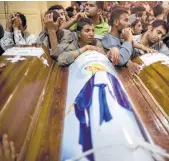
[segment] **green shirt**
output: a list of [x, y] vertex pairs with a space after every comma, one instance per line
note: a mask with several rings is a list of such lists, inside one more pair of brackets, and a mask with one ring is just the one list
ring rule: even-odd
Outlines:
[[[101, 37], [105, 36], [109, 31], [109, 25], [105, 22], [103, 18], [101, 18], [101, 23], [96, 25], [94, 25], [94, 34]], [[72, 25], [70, 29], [70, 30], [75, 31], [77, 28], [77, 23], [76, 23]]]
[[94, 25], [94, 33], [95, 35], [102, 36], [102, 37], [106, 35], [109, 31], [109, 26], [103, 19], [102, 17], [101, 19], [101, 23], [96, 25]]

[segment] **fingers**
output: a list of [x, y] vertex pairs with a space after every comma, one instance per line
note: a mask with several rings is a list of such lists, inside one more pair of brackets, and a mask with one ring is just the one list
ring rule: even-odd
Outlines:
[[9, 144], [8, 135], [7, 134], [3, 134], [2, 140], [2, 144], [5, 157], [8, 158], [10, 157], [10, 151]]
[[158, 51], [153, 49], [151, 49], [150, 53], [158, 53]]
[[88, 16], [87, 17], [88, 13], [86, 12], [83, 13], [83, 18], [87, 18]]
[[78, 19], [81, 18], [87, 18], [87, 12], [79, 12], [77, 15]]
[[127, 64], [127, 66], [129, 71], [132, 75], [139, 74], [141, 69], [141, 66], [139, 64], [135, 63], [134, 63], [131, 61], [130, 60]]
[[6, 160], [11, 161], [16, 161], [17, 156], [16, 154], [15, 145], [14, 147], [14, 142], [12, 141], [9, 142], [8, 136], [7, 134], [3, 134], [2, 139], [2, 145], [0, 141], [0, 161], [6, 161], [4, 160], [8, 161]]
[[[89, 13], [88, 12], [84, 12], [86, 16], [90, 16], [89, 15]], [[87, 18], [88, 17], [86, 17], [86, 18]]]
[[119, 49], [117, 48], [111, 48], [109, 52], [109, 58], [113, 63], [115, 65], [119, 64]]
[[49, 13], [49, 21], [53, 21], [53, 11], [50, 15]]
[[133, 66], [131, 68], [131, 73], [132, 75], [137, 74], [141, 73], [140, 72], [140, 66], [138, 64], [134, 63], [133, 62]]
[[119, 64], [119, 53], [116, 53], [116, 51], [113, 55], [113, 60], [114, 58], [113, 63], [115, 65]]
[[16, 153], [14, 143], [13, 141], [10, 141], [10, 145], [11, 153], [11, 157], [13, 161], [16, 159]]
[[50, 13], [45, 15], [43, 21], [44, 19], [44, 23], [51, 22], [53, 22], [53, 13]]
[[105, 51], [101, 48], [97, 47], [97, 50], [101, 53], [105, 55], [106, 55]]
[[56, 22], [57, 22], [59, 25], [61, 21], [61, 17], [58, 17]]

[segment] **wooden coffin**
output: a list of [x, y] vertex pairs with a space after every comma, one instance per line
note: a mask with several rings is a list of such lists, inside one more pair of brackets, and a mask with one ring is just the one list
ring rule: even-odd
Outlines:
[[[10, 139], [14, 141], [15, 143], [17, 153], [20, 153], [19, 161], [26, 161], [54, 161], [58, 160], [60, 153], [60, 141], [62, 130], [63, 117], [64, 117], [63, 113], [65, 104], [65, 100], [67, 84], [67, 68], [59, 68], [56, 64], [50, 57], [47, 50], [44, 47], [45, 53], [41, 57], [33, 56], [27, 56], [25, 60], [13, 63], [7, 59], [15, 56], [0, 56], [0, 65], [5, 64], [5, 67], [0, 68], [0, 137], [4, 133], [8, 134]], [[45, 60], [47, 61], [45, 65]]]
[[[47, 50], [44, 47], [44, 54], [40, 57], [34, 56], [24, 57], [27, 59], [14, 63], [6, 59], [15, 56], [0, 56], [0, 64], [4, 63], [6, 65], [0, 68], [0, 137], [4, 133], [8, 134], [10, 139], [15, 142], [17, 153], [20, 153], [19, 161], [56, 161], [60, 160], [63, 153], [62, 149], [63, 145], [64, 133], [65, 127], [64, 122], [66, 117], [64, 117], [67, 113], [66, 106], [67, 108], [68, 74], [74, 74], [68, 72], [68, 68], [62, 68], [57, 66], [56, 62], [51, 59]], [[169, 151], [169, 132], [168, 119], [163, 111], [158, 107], [163, 107], [157, 99], [154, 100], [145, 87], [144, 89], [143, 86], [147, 83], [142, 79], [143, 74], [146, 69], [141, 72], [138, 78], [131, 76], [128, 72], [126, 68], [116, 69], [118, 75], [115, 74], [122, 82], [135, 108], [134, 109], [135, 114], [143, 128], [140, 130], [144, 133], [145, 140], [156, 143]], [[95, 67], [91, 74], [95, 74], [98, 70], [102, 72], [103, 68], [96, 66]], [[85, 69], [91, 71], [90, 65], [89, 67]], [[116, 73], [114, 67], [111, 72]], [[76, 89], [77, 84], [75, 81], [74, 86]], [[86, 81], [90, 78], [87, 76]], [[81, 76], [81, 72], [79, 72], [79, 76]], [[72, 89], [72, 96], [74, 92]], [[74, 109], [70, 109], [72, 112]], [[72, 126], [72, 131], [74, 130]], [[156, 100], [158, 104], [157, 106]]]
[[[141, 71], [139, 75], [135, 76], [131, 75], [128, 70], [127, 68], [120, 69], [116, 69], [123, 84], [134, 104], [137, 110], [139, 116], [140, 116], [152, 137], [155, 144], [159, 145], [164, 148], [169, 152], [169, 64], [168, 62], [169, 58], [160, 54], [157, 56], [157, 60], [156, 60], [152, 63], [147, 62], [147, 61], [151, 55], [144, 56], [147, 64]], [[134, 61], [140, 64], [144, 64], [144, 61], [140, 58], [138, 58], [134, 60]], [[153, 54], [152, 57], [154, 57]]]

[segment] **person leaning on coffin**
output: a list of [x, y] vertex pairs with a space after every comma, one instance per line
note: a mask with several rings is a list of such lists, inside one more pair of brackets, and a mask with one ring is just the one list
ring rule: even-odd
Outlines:
[[[53, 13], [50, 13], [45, 16], [44, 23], [45, 21], [45, 26], [49, 35], [49, 39], [51, 43], [51, 57], [57, 61], [59, 66], [67, 66], [74, 62], [74, 61], [79, 55], [88, 50], [96, 50], [96, 51], [104, 53], [103, 49], [101, 47], [101, 42], [98, 40], [94, 39], [94, 26], [92, 23], [91, 19], [87, 18], [82, 18], [77, 24], [77, 32], [72, 32], [68, 30], [64, 29], [59, 30], [60, 22], [60, 17], [58, 17], [56, 22], [53, 21]], [[61, 35], [59, 39], [56, 38], [59, 37], [55, 35]]]
[[[146, 46], [146, 47], [154, 49], [160, 53], [164, 54], [168, 56], [169, 56], [169, 50], [167, 46], [161, 41], [164, 36], [165, 36], [168, 31], [169, 27], [167, 23], [163, 20], [154, 20], [152, 24], [151, 24], [146, 32], [140, 35], [135, 36], [133, 37], [135, 41], [136, 41], [140, 44]], [[132, 57], [136, 57], [141, 55], [144, 54], [145, 54], [145, 52], [139, 49], [135, 48], [134, 49]]]
[[[113, 65], [121, 66], [122, 67], [126, 65], [128, 68], [128, 64], [130, 69], [131, 66], [131, 59], [133, 51], [133, 47], [136, 47], [143, 50], [147, 52], [152, 52], [152, 49], [150, 49], [147, 47], [140, 44], [136, 41], [133, 41], [133, 36], [131, 28], [129, 28], [129, 22], [128, 20], [129, 16], [128, 11], [123, 8], [117, 8], [113, 10], [112, 11], [110, 19], [111, 31], [109, 34], [105, 35], [103, 39], [102, 40], [102, 44], [105, 49], [108, 50], [108, 58], [112, 61]], [[132, 66], [136, 72], [139, 71], [139, 65], [132, 63]], [[123, 41], [122, 43], [121, 34], [123, 37]]]
[[27, 27], [27, 21], [25, 15], [19, 12], [12, 14], [9, 15], [6, 25], [6, 30], [3, 37], [2, 36], [1, 43], [1, 48], [2, 46], [3, 50], [7, 50], [7, 49], [12, 47], [16, 45], [31, 45], [36, 43], [36, 41], [37, 37], [35, 35], [31, 34], [26, 31]]

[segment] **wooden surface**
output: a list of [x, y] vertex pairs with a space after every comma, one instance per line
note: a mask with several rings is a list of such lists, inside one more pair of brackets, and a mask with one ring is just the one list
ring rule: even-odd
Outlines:
[[[165, 114], [161, 111], [157, 102], [160, 103], [164, 99], [163, 94], [164, 91], [161, 89], [161, 93], [158, 94], [158, 97], [161, 97], [160, 102], [156, 97], [152, 97], [152, 95], [153, 91], [158, 90], [160, 90], [158, 86], [154, 86], [158, 84], [160, 86], [159, 79], [154, 74], [151, 79], [150, 81], [150, 76], [148, 79], [148, 76], [153, 73], [152, 69], [148, 69], [151, 67], [147, 67], [149, 68], [144, 70], [138, 75], [140, 76], [133, 76], [129, 73], [127, 68], [117, 68], [116, 70], [119, 75], [119, 77], [123, 84], [135, 107], [135, 110], [139, 117], [142, 121], [146, 127], [155, 144], [159, 145], [164, 148], [169, 152], [169, 121], [166, 112]], [[157, 82], [153, 84], [148, 82], [152, 81]], [[149, 94], [148, 90], [152, 92], [152, 93]], [[147, 76], [147, 75], [148, 70], [149, 71], [149, 75]], [[161, 84], [164, 83], [162, 80]]]
[[[12, 63], [6, 60], [8, 56], [0, 56], [0, 63], [5, 63], [6, 67], [1, 68], [0, 73], [0, 137], [4, 133], [8, 134], [10, 139], [14, 141], [16, 148], [17, 152], [21, 154], [19, 160], [21, 161], [25, 160], [28, 161], [58, 161], [60, 157], [60, 149], [62, 130], [64, 118], [64, 110], [66, 97], [67, 85], [67, 80], [68, 68], [59, 68], [54, 61], [45, 54], [40, 58], [34, 57], [26, 57], [26, 59], [20, 62]], [[45, 66], [42, 61], [42, 57], [46, 59], [48, 62], [49, 66]]]
[[[15, 143], [17, 151], [20, 155], [20, 161], [56, 161], [60, 160], [60, 155], [64, 116], [64, 111], [66, 99], [68, 68], [59, 68], [56, 64], [50, 57], [46, 49], [45, 48], [45, 53], [42, 57], [48, 61], [49, 66], [44, 66], [42, 58], [32, 57], [26, 57], [26, 60], [20, 62], [12, 63], [6, 60], [7, 56], [0, 56], [0, 64], [4, 62], [6, 66], [0, 69], [0, 137], [4, 133], [8, 134], [10, 139], [12, 139]], [[160, 71], [165, 74], [168, 69], [161, 66], [159, 67], [155, 64], [149, 69], [144, 70], [138, 77], [131, 76], [127, 69], [127, 68], [116, 69], [123, 84], [135, 107], [134, 110], [146, 127], [154, 142], [164, 148], [169, 152], [169, 124], [167, 107], [169, 102], [160, 101], [168, 99], [167, 96], [168, 85], [163, 90], [163, 85], [158, 83], [161, 78], [163, 79], [162, 83], [163, 84], [168, 84], [168, 73], [158, 77], [154, 76]], [[146, 89], [151, 88], [151, 93], [160, 105], [158, 105], [147, 91]], [[156, 74], [151, 75], [157, 70]], [[163, 111], [159, 108], [164, 107]], [[146, 84], [146, 88], [142, 86]]]

